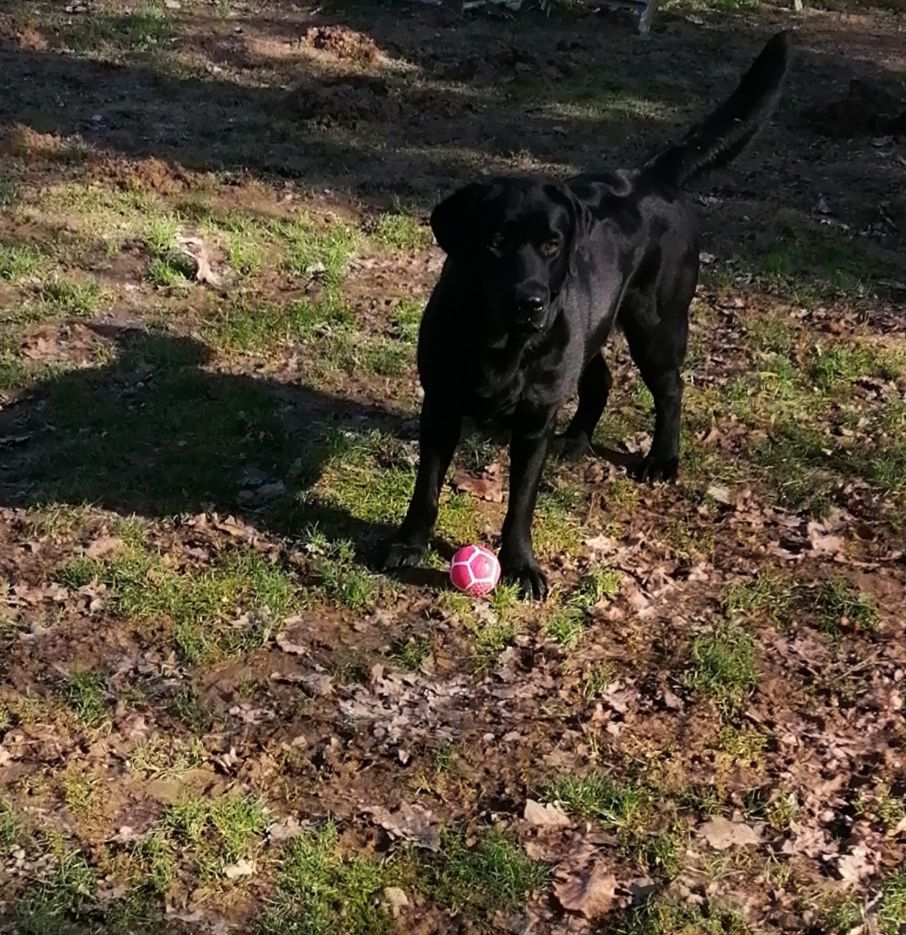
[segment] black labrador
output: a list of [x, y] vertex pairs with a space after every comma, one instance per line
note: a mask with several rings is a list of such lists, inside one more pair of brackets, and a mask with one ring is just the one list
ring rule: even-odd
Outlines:
[[523, 178], [494, 179], [465, 186], [434, 208], [430, 226], [448, 258], [422, 318], [418, 344], [418, 368], [425, 395], [420, 420], [420, 463], [411, 505], [385, 560], [386, 569], [417, 564], [426, 551], [438, 511], [439, 492], [466, 417], [511, 430], [509, 498], [499, 555], [504, 575], [519, 582], [524, 594], [543, 600], [548, 585], [533, 553], [531, 526], [541, 474], [559, 408], [578, 390], [578, 409], [562, 436], [566, 455], [576, 457], [590, 450], [591, 438], [605, 406], [612, 379], [601, 351], [615, 322], [624, 330], [632, 356], [655, 401], [654, 441], [638, 472], [643, 480], [670, 480], [677, 474], [682, 386], [680, 370], [686, 352], [688, 311], [698, 279], [700, 222], [682, 186], [705, 171], [727, 163], [746, 146], [769, 116], [779, 96], [790, 53], [790, 34], [782, 31], [770, 40], [730, 98], [679, 142], [667, 148], [639, 170], [581, 176], [560, 184]]

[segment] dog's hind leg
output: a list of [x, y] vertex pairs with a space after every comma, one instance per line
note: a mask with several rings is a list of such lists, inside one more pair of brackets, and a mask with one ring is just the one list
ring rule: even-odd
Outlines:
[[591, 440], [595, 429], [606, 406], [612, 382], [611, 374], [603, 355], [603, 351], [599, 351], [586, 364], [581, 374], [578, 386], [578, 408], [568, 426], [560, 437], [560, 457], [567, 460], [574, 460], [592, 452]]
[[651, 448], [636, 473], [640, 480], [672, 480], [677, 474], [679, 459], [680, 425], [683, 385], [680, 373], [687, 347], [689, 298], [679, 295], [655, 312], [653, 298], [647, 303], [637, 296], [620, 310], [620, 321], [627, 339], [631, 355], [653, 397], [655, 409], [655, 426]]

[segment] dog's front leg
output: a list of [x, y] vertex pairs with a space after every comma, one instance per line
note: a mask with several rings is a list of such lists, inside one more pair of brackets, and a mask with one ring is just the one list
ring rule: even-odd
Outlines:
[[524, 596], [543, 601], [548, 591], [547, 581], [534, 556], [532, 541], [532, 522], [541, 475], [549, 445], [556, 412], [531, 410], [517, 413], [510, 445], [510, 490], [508, 507], [503, 527], [500, 558], [503, 575], [518, 582]]
[[440, 490], [461, 431], [462, 416], [452, 408], [437, 401], [426, 395], [421, 411], [419, 441], [419, 465], [415, 487], [406, 516], [390, 547], [383, 566], [389, 569], [418, 564], [425, 554], [437, 516]]

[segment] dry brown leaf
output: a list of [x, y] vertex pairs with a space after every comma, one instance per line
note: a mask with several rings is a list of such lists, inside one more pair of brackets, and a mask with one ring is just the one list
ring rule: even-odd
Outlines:
[[275, 641], [280, 650], [289, 654], [296, 655], [307, 655], [309, 651], [309, 647], [294, 643], [287, 639], [285, 634], [276, 634]]
[[405, 891], [398, 887], [392, 886], [384, 887], [383, 894], [384, 900], [391, 912], [392, 918], [399, 918], [402, 912], [402, 910], [410, 906], [410, 901]]
[[497, 503], [502, 502], [504, 498], [503, 487], [503, 475], [483, 476], [477, 477], [464, 471], [454, 473], [451, 483], [455, 491], [468, 493], [480, 500]]
[[124, 544], [120, 538], [113, 536], [101, 536], [94, 540], [85, 550], [85, 554], [90, 558], [97, 560], [106, 560], [120, 551]]
[[231, 880], [246, 876], [253, 875], [256, 871], [256, 863], [252, 860], [243, 858], [233, 864], [224, 867], [224, 874], [226, 878]]
[[562, 908], [568, 912], [576, 913], [588, 919], [594, 919], [606, 914], [616, 907], [616, 897], [617, 881], [603, 861], [598, 859], [577, 870], [559, 874], [554, 884], [554, 893]]
[[175, 248], [194, 263], [196, 267], [195, 277], [197, 281], [210, 284], [218, 287], [221, 282], [220, 276], [212, 269], [210, 256], [207, 246], [202, 237], [182, 234], [175, 239]]
[[732, 821], [720, 816], [716, 816], [699, 827], [698, 832], [708, 843], [712, 847], [717, 850], [725, 850], [734, 846], [757, 845], [761, 840], [761, 831], [743, 822]]
[[525, 803], [524, 817], [530, 824], [542, 827], [565, 827], [572, 824], [571, 819], [559, 806], [552, 804], [543, 804], [529, 798]]
[[436, 851], [440, 846], [440, 837], [437, 828], [437, 819], [431, 811], [417, 804], [413, 805], [403, 802], [393, 814], [381, 807], [367, 809], [381, 827], [394, 837], [410, 841], [429, 850]]

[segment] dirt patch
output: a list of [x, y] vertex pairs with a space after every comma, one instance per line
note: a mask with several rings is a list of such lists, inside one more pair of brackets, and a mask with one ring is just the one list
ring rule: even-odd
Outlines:
[[325, 127], [353, 125], [361, 121], [372, 121], [377, 122], [394, 118], [400, 114], [400, 104], [392, 94], [388, 82], [383, 79], [352, 75], [326, 81], [314, 86], [310, 85], [297, 88], [284, 98], [283, 105], [287, 112]]
[[828, 103], [814, 114], [814, 125], [818, 132], [828, 136], [849, 138], [868, 134], [906, 136], [906, 101], [894, 95], [878, 84], [854, 78], [850, 80], [848, 91], [845, 95]]
[[303, 46], [325, 53], [339, 60], [365, 65], [374, 64], [383, 58], [382, 54], [374, 40], [364, 34], [343, 26], [330, 25], [326, 26], [314, 26], [308, 29], [300, 40]]
[[125, 190], [154, 192], [166, 195], [180, 194], [197, 184], [195, 174], [178, 165], [156, 157], [148, 157], [137, 160], [129, 160], [117, 156], [105, 155], [92, 162], [90, 173], [92, 180], [108, 182], [112, 180], [117, 187]]

